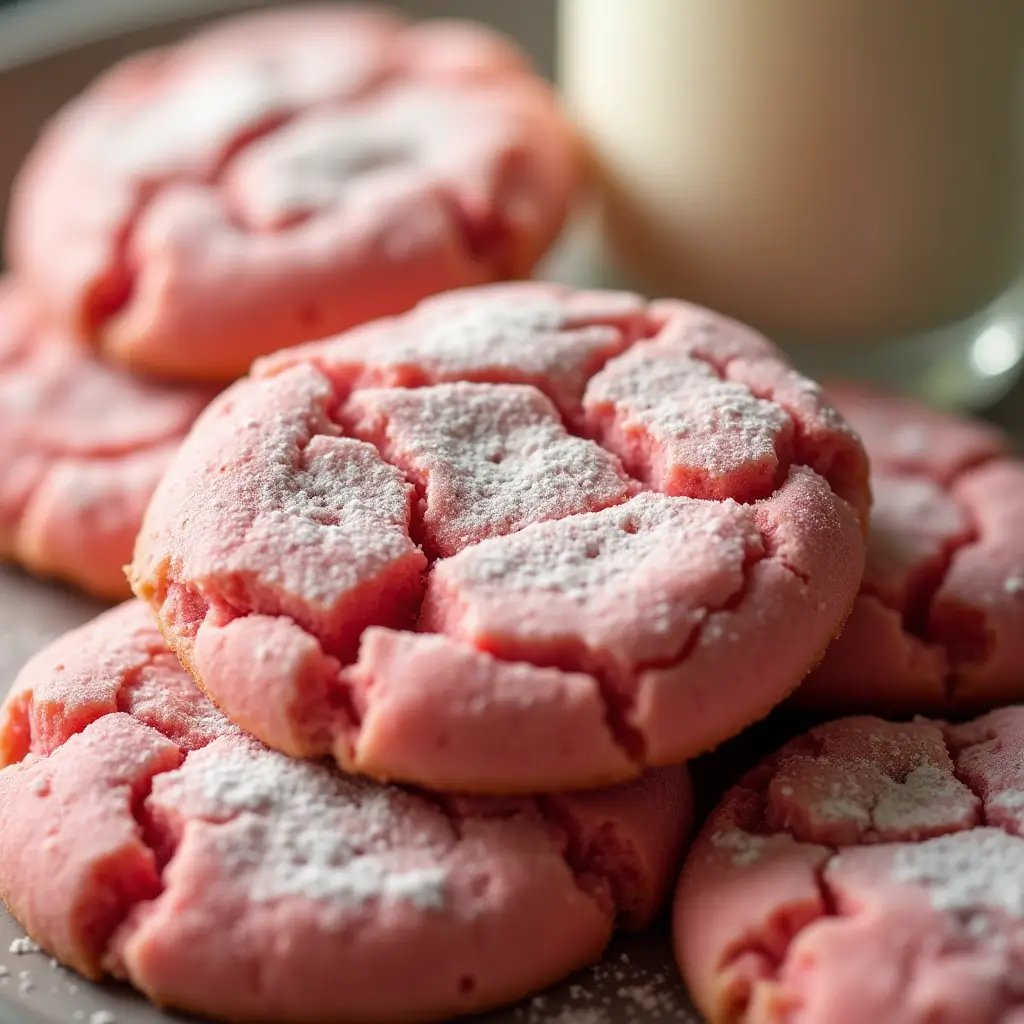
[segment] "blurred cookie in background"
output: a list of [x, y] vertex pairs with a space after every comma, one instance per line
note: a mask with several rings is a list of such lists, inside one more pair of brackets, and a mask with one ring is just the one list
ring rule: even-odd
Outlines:
[[55, 327], [45, 326], [21, 286], [9, 277], [0, 279], [0, 491], [0, 557], [17, 561], [36, 574], [59, 578], [101, 598], [116, 599], [129, 594], [124, 572], [145, 507], [177, 444], [214, 392], [207, 389], [143, 379], [106, 365]]
[[950, 710], [980, 710], [1024, 696], [1024, 539], [1019, 528], [1024, 515], [1024, 462], [1012, 457], [1010, 440], [990, 425], [949, 415], [901, 398], [853, 384], [833, 384], [827, 390], [832, 401], [862, 435], [871, 463], [874, 501], [864, 583], [843, 633], [794, 697], [795, 703], [830, 714], [864, 710], [889, 715]]
[[254, 357], [407, 308], [426, 295], [453, 287], [528, 275], [561, 230], [580, 171], [579, 147], [550, 90], [508, 40], [481, 26], [450, 21], [412, 25], [374, 8], [302, 7], [239, 16], [216, 24], [174, 47], [142, 53], [115, 66], [55, 117], [30, 155], [12, 191], [6, 257], [49, 311], [107, 357], [143, 371], [191, 379], [226, 380], [244, 373]]

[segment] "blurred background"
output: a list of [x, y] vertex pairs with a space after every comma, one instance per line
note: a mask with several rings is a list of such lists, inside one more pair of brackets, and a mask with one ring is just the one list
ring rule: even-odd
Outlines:
[[[11, 179], [43, 121], [106, 67], [137, 50], [166, 43], [184, 35], [201, 23], [222, 14], [242, 9], [289, 5], [289, 0], [266, 2], [247, 0], [0, 0], [0, 220], [4, 214]], [[393, 0], [385, 4], [416, 17], [458, 17], [484, 20], [512, 36], [530, 55], [539, 70], [549, 77], [554, 74], [556, 0]]]
[[[486, 21], [515, 39], [545, 76], [555, 78], [594, 149], [604, 211], [615, 219], [610, 233], [581, 215], [539, 274], [574, 283], [635, 287], [648, 294], [679, 294], [743, 319], [770, 334], [812, 377], [859, 376], [956, 408], [987, 411], [1011, 394], [1024, 368], [1024, 278], [1011, 279], [1020, 265], [1024, 187], [1019, 89], [1008, 84], [1018, 68], [1024, 5], [1017, 0], [840, 0], [779, 0], [770, 7], [746, 0], [396, 0], [389, 4], [416, 17], [464, 17]], [[250, 0], [0, 0], [0, 218], [12, 177], [43, 121], [106, 67], [131, 52], [177, 39], [205, 21], [239, 9], [280, 5]]]

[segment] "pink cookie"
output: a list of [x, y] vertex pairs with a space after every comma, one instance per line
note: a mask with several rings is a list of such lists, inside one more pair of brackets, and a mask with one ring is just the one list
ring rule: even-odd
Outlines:
[[147, 606], [130, 601], [60, 639], [25, 666], [0, 714], [0, 895], [33, 938], [58, 959], [91, 978], [110, 974], [128, 981], [158, 1004], [234, 1021], [433, 1020], [505, 1003], [545, 986], [598, 957], [616, 925], [641, 929], [651, 922], [668, 891], [690, 823], [691, 803], [686, 768], [660, 769], [618, 789], [539, 799], [432, 798], [344, 775], [322, 764], [288, 759], [239, 732], [198, 690], [163, 643]]
[[712, 1024], [939, 1024], [1020, 1024], [1024, 1012], [1024, 706], [999, 710], [966, 725], [952, 726], [923, 719], [896, 725], [873, 718], [847, 718], [825, 725], [789, 743], [730, 790], [705, 825], [684, 868], [674, 904], [675, 951], [695, 1001]]
[[508, 41], [477, 25], [443, 22], [409, 25], [384, 10], [324, 6], [250, 14], [222, 22], [169, 49], [143, 53], [113, 68], [55, 118], [29, 159], [13, 191], [8, 261], [56, 312], [109, 358], [152, 373], [207, 380], [228, 380], [245, 372], [254, 357], [408, 308], [432, 292], [509, 277], [526, 277], [561, 229], [579, 173], [579, 148], [550, 91]]
[[793, 689], [843, 624], [864, 567], [859, 511], [867, 507], [866, 464], [858, 441], [808, 381], [796, 375], [768, 342], [743, 326], [681, 303], [653, 304], [622, 293], [575, 293], [545, 284], [516, 284], [433, 297], [412, 313], [266, 359], [208, 408], [150, 506], [131, 572], [134, 591], [154, 607], [169, 645], [228, 716], [275, 748], [296, 756], [332, 755], [348, 770], [445, 789], [520, 793], [599, 785], [635, 776], [646, 766], [680, 762], [740, 731]]
[[58, 331], [43, 326], [21, 289], [9, 279], [0, 280], [0, 557], [18, 561], [35, 573], [60, 578], [103, 598], [119, 599], [129, 593], [124, 573], [145, 507], [175, 447], [213, 392], [144, 381], [107, 367]]
[[1009, 441], [991, 426], [950, 416], [892, 396], [846, 385], [828, 389], [831, 398], [863, 436], [871, 461], [874, 504], [864, 583], [844, 632], [796, 695], [797, 702], [832, 712], [866, 711], [898, 714], [955, 708], [980, 710], [1024, 697], [1024, 534], [1024, 463], [1008, 458]]

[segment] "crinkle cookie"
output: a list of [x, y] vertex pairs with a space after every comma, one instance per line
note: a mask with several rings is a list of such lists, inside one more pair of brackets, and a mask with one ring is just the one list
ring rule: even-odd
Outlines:
[[870, 458], [874, 502], [863, 585], [843, 633], [794, 698], [804, 705], [835, 713], [859, 711], [904, 714], [928, 711], [985, 709], [1024, 697], [1024, 463], [1010, 456], [1008, 439], [991, 426], [941, 413], [907, 400], [849, 385], [829, 386], [828, 395], [863, 437]]
[[255, 356], [405, 309], [438, 290], [527, 275], [560, 231], [579, 173], [579, 148], [547, 85], [534, 75], [510, 43], [480, 26], [443, 22], [409, 25], [383, 9], [316, 6], [243, 15], [215, 25], [175, 46], [135, 56], [110, 70], [52, 120], [13, 189], [7, 258], [46, 304], [109, 358], [149, 372], [205, 380], [229, 380], [245, 372]]
[[146, 505], [178, 442], [214, 392], [203, 389], [143, 380], [103, 364], [60, 331], [45, 326], [20, 287], [9, 278], [0, 279], [0, 558], [15, 560], [33, 572], [67, 581], [101, 598], [118, 599], [130, 594], [124, 573]]
[[953, 726], [921, 719], [899, 725], [868, 717], [840, 719], [796, 739], [743, 778], [710, 816], [687, 859], [674, 904], [675, 951], [693, 997], [711, 1024], [938, 1024], [1020, 1024], [1024, 1009], [1024, 706], [998, 710], [968, 724]]
[[326, 764], [289, 759], [239, 732], [203, 696], [164, 645], [147, 607], [130, 601], [57, 641], [26, 665], [0, 712], [0, 895], [31, 936], [60, 961], [91, 978], [111, 974], [129, 982], [158, 1004], [233, 1021], [433, 1020], [509, 1002], [545, 986], [598, 957], [616, 926], [644, 928], [657, 912], [674, 878], [692, 812], [686, 768], [655, 770], [618, 789], [539, 799], [431, 797], [342, 774]]
[[296, 756], [332, 755], [348, 770], [445, 789], [523, 793], [597, 785], [636, 776], [645, 766], [680, 762], [740, 731], [791, 692], [840, 628], [856, 594], [863, 567], [862, 521], [868, 502], [866, 462], [859, 441], [810, 382], [796, 374], [766, 340], [743, 326], [678, 302], [645, 304], [635, 296], [518, 283], [429, 299], [413, 313], [267, 359], [211, 406], [194, 428], [149, 507], [130, 573], [135, 592], [155, 609], [168, 644], [227, 716], [275, 748]]

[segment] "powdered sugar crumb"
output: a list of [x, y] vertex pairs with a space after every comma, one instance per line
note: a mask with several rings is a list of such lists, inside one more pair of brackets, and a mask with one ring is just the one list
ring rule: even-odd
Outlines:
[[621, 1022], [671, 1021], [677, 1024], [699, 1024], [699, 1019], [689, 1007], [680, 981], [674, 970], [647, 970], [624, 954], [617, 960], [607, 960], [576, 976], [571, 984], [536, 996], [514, 1011], [515, 1019], [531, 1024], [617, 1024]]
[[113, 1013], [104, 1010], [100, 1010], [89, 1013], [88, 1020], [88, 1024], [116, 1024], [117, 1018]]
[[1016, 596], [1024, 593], [1024, 577], [1017, 575], [1010, 575], [1005, 579], [1003, 587], [1005, 593], [1011, 596]]
[[41, 947], [28, 937], [20, 937], [12, 940], [9, 946], [9, 952], [16, 955], [22, 955], [38, 953], [41, 951]]

